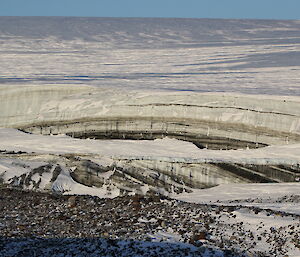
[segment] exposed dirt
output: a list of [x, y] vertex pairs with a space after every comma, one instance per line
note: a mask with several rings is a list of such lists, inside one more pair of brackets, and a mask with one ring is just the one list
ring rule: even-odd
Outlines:
[[[47, 243], [58, 244], [57, 238], [77, 244], [86, 240], [92, 240], [99, 247], [106, 240], [114, 240], [108, 242], [120, 242], [120, 240], [134, 240], [134, 242], [168, 241], [168, 235], [174, 235], [178, 241], [195, 248], [196, 252], [188, 252], [192, 256], [201, 256], [207, 251], [202, 249], [208, 249], [232, 256], [270, 256], [286, 256], [289, 247], [300, 247], [299, 237], [300, 231], [299, 216], [251, 207], [247, 208], [239, 206], [222, 206], [191, 204], [165, 198], [158, 195], [120, 197], [113, 199], [104, 199], [88, 196], [67, 196], [37, 192], [29, 192], [4, 188], [0, 190], [0, 240], [3, 247], [25, 240], [27, 247], [30, 240], [37, 240], [39, 246], [45, 248]], [[279, 229], [275, 228], [269, 230], [261, 223], [261, 228], [252, 230], [247, 227], [246, 222], [236, 221], [237, 213], [246, 211], [250, 215], [263, 215], [268, 217], [273, 216], [279, 219], [288, 219], [289, 223]], [[268, 251], [259, 250], [256, 246], [261, 240], [266, 241]], [[182, 252], [176, 256], [185, 256]]]

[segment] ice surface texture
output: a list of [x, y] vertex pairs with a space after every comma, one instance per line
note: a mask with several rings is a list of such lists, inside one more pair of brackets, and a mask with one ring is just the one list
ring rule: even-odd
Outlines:
[[35, 17], [0, 17], [1, 69], [0, 83], [9, 84], [39, 84], [54, 83], [95, 85], [102, 87], [166, 90], [187, 90], [205, 92], [236, 92], [254, 94], [299, 95], [300, 43], [300, 21], [248, 20], [181, 19], [95, 18]]

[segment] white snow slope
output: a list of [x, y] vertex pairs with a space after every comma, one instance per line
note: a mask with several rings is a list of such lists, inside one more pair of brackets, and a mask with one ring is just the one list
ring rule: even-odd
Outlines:
[[271, 146], [257, 149], [235, 150], [214, 150], [200, 149], [191, 143], [175, 139], [164, 138], [151, 141], [147, 140], [136, 141], [132, 140], [104, 140], [82, 139], [76, 139], [63, 135], [56, 135], [50, 136], [29, 134], [13, 129], [2, 128], [0, 131], [0, 149], [11, 151], [23, 151], [27, 152], [59, 154], [61, 153], [84, 154], [91, 154], [103, 157], [109, 157], [118, 159], [147, 160], [163, 160], [173, 162], [201, 163], [206, 162], [224, 162], [246, 164], [285, 164], [294, 165], [300, 162], [300, 144], [295, 144], [280, 146]]

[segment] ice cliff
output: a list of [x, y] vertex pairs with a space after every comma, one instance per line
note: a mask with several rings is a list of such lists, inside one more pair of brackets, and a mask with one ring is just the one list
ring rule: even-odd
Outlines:
[[121, 91], [89, 87], [56, 85], [40, 86], [16, 86], [0, 86], [0, 107], [2, 112], [0, 118], [0, 126], [19, 128], [29, 132], [47, 134], [59, 134], [66, 133], [80, 137], [107, 137], [119, 138], [134, 137], [157, 137], [165, 135], [176, 137], [201, 144], [211, 143], [212, 139], [227, 140], [224, 144], [230, 146], [230, 141], [240, 141], [256, 144], [268, 145], [273, 144], [285, 144], [299, 142], [300, 136], [300, 100], [295, 97], [286, 97], [241, 95], [234, 95], [226, 93], [157, 92]]

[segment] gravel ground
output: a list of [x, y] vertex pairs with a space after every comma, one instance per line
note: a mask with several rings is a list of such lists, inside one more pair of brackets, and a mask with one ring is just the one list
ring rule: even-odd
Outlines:
[[[300, 248], [299, 233], [300, 235], [299, 216], [292, 214], [281, 213], [268, 210], [262, 210], [254, 207], [202, 205], [182, 202], [166, 198], [156, 195], [119, 197], [114, 199], [102, 199], [90, 196], [65, 196], [46, 193], [25, 191], [3, 188], [0, 192], [0, 250], [0, 256], [64, 256], [68, 255], [73, 256], [114, 256], [160, 256], [164, 255], [171, 256], [292, 256], [288, 254]], [[259, 227], [254, 225], [249, 227], [247, 220], [241, 221], [240, 215], [245, 213], [250, 217], [258, 216], [262, 221], [266, 218], [274, 219], [280, 226], [269, 227], [260, 222]]]

